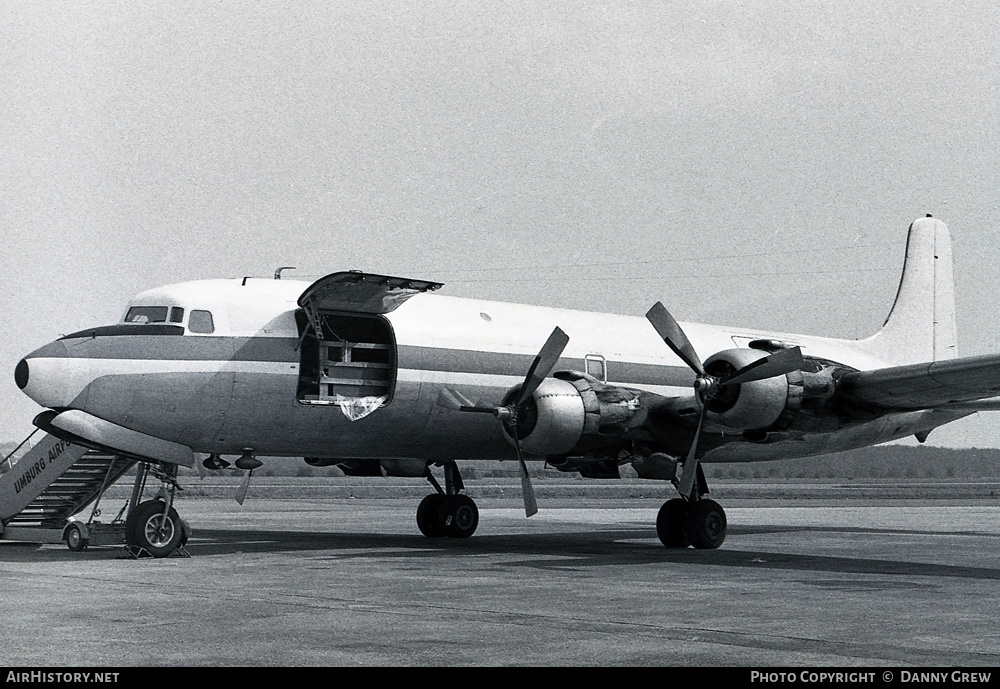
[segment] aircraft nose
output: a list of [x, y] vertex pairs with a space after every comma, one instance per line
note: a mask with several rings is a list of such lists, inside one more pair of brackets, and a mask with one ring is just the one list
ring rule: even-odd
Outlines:
[[44, 346], [21, 359], [15, 368], [14, 375], [16, 385], [29, 397], [42, 406], [54, 408], [61, 407], [69, 407], [85, 386], [85, 382], [79, 377], [87, 371], [78, 362], [68, 357], [67, 349], [63, 342], [57, 341]]

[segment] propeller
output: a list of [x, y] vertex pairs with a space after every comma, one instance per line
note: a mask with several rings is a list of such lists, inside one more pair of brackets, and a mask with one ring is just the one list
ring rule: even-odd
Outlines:
[[243, 453], [239, 459], [235, 462], [236, 467], [246, 471], [236, 493], [235, 498], [240, 505], [244, 503], [252, 476], [254, 470], [264, 465], [262, 462], [255, 457], [252, 448], [244, 448]]
[[517, 426], [519, 417], [531, 396], [555, 367], [570, 338], [557, 326], [550, 335], [534, 359], [514, 400], [510, 404], [499, 406], [476, 405], [456, 389], [444, 388], [440, 390], [437, 402], [439, 406], [463, 412], [488, 413], [499, 419], [504, 425], [513, 439], [518, 461], [526, 517], [534, 515], [538, 511], [536, 498], [520, 445]]
[[238, 504], [243, 505], [244, 501], [246, 497], [253, 472], [253, 469], [246, 471], [237, 490], [235, 498]]
[[646, 317], [663, 340], [696, 374], [694, 388], [701, 401], [701, 409], [694, 437], [683, 466], [682, 474], [677, 486], [678, 492], [685, 497], [691, 497], [698, 463], [697, 452], [704, 423], [710, 404], [722, 388], [728, 385], [739, 385], [782, 375], [801, 368], [803, 364], [801, 349], [797, 347], [782, 350], [721, 376], [715, 376], [707, 373], [695, 349], [679, 324], [661, 303], [657, 302], [647, 313]]

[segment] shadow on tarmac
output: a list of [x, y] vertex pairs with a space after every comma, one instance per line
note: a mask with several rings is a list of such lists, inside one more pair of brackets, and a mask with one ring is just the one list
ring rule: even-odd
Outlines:
[[[840, 574], [940, 577], [961, 579], [1000, 580], [1000, 569], [940, 564], [926, 562], [732, 549], [725, 544], [719, 550], [667, 549], [660, 544], [653, 529], [646, 527], [599, 529], [582, 532], [528, 533], [501, 535], [478, 535], [468, 539], [429, 539], [418, 534], [386, 534], [273, 530], [198, 529], [186, 547], [193, 558], [242, 554], [313, 553], [303, 561], [303, 567], [322, 567], [321, 563], [354, 558], [381, 560], [451, 558], [458, 567], [466, 556], [494, 556], [494, 568], [521, 568], [563, 572], [598, 568], [668, 564]], [[65, 561], [69, 559], [107, 559], [115, 557], [116, 547], [91, 548], [83, 553], [72, 553], [63, 547], [7, 542], [0, 544], [0, 558], [9, 562]], [[748, 534], [787, 532], [842, 533], [846, 539], [866, 534], [941, 536], [940, 532], [904, 530], [803, 527], [733, 527], [730, 538]], [[998, 538], [992, 534], [962, 534], [978, 538]], [[480, 559], [469, 568], [482, 567]]]

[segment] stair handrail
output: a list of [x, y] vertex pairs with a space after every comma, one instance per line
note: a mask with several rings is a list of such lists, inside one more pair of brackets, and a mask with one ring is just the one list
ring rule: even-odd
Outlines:
[[93, 505], [90, 516], [87, 522], [88, 527], [92, 523], [96, 516], [100, 514], [98, 510], [99, 505], [104, 493], [107, 489], [109, 479], [116, 464], [120, 458], [120, 455], [115, 454], [110, 461], [99, 491]]
[[15, 462], [11, 461], [12, 457], [41, 429], [36, 428], [7, 455], [0, 463], [0, 467], [9, 462], [10, 469], [14, 467]]

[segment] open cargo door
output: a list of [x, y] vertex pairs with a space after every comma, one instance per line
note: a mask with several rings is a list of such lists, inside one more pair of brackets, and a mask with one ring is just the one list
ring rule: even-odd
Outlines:
[[396, 348], [391, 326], [383, 315], [394, 310], [412, 296], [441, 287], [439, 283], [354, 272], [342, 272], [329, 275], [313, 283], [297, 301], [303, 312], [298, 321], [302, 344], [302, 353], [298, 399], [303, 404], [337, 405], [352, 420], [365, 416], [391, 399], [396, 377]]
[[393, 311], [415, 294], [440, 289], [441, 283], [349, 271], [330, 274], [314, 282], [299, 298], [298, 303], [312, 319], [318, 312], [343, 312], [365, 314], [385, 314]]

